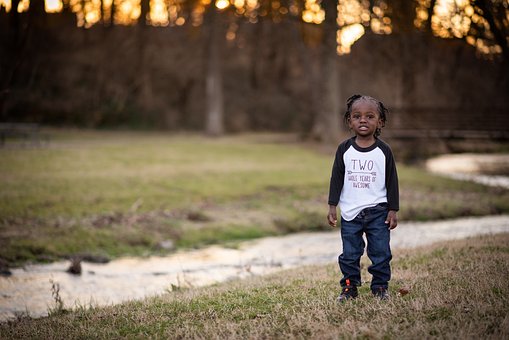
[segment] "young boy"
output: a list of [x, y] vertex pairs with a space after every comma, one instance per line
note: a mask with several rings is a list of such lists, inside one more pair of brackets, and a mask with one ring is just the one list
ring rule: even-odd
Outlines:
[[398, 180], [395, 162], [390, 147], [378, 137], [385, 124], [388, 111], [381, 102], [371, 97], [362, 95], [354, 95], [347, 100], [347, 110], [344, 116], [345, 121], [355, 136], [341, 143], [336, 151], [330, 183], [328, 223], [334, 228], [337, 223], [336, 207], [339, 202], [341, 214], [341, 235], [343, 246], [343, 251], [338, 260], [343, 277], [340, 282], [342, 290], [338, 298], [339, 302], [358, 297], [357, 287], [361, 285], [360, 260], [366, 246], [362, 236], [364, 232], [367, 240], [367, 253], [372, 263], [367, 270], [372, 275], [371, 288], [373, 295], [382, 299], [388, 299], [388, 285], [391, 275], [390, 262], [392, 258], [390, 247], [390, 230], [397, 227], [397, 213], [399, 206]]

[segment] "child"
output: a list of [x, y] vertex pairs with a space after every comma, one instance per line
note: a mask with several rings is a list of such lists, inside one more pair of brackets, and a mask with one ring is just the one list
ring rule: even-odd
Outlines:
[[341, 235], [343, 246], [343, 251], [338, 260], [343, 277], [340, 282], [342, 291], [338, 298], [339, 302], [358, 297], [357, 287], [361, 285], [360, 259], [364, 251], [365, 245], [362, 235], [366, 233], [367, 245], [367, 253], [372, 263], [367, 270], [372, 275], [371, 288], [373, 295], [382, 299], [388, 299], [388, 282], [391, 276], [390, 262], [392, 258], [390, 247], [390, 231], [397, 226], [397, 212], [399, 208], [398, 176], [391, 148], [378, 137], [385, 124], [388, 111], [383, 103], [371, 97], [362, 95], [354, 95], [347, 100], [347, 110], [344, 115], [345, 122], [356, 136], [342, 142], [339, 146], [336, 153], [330, 182], [328, 222], [332, 227], [336, 227], [337, 219], [336, 205], [340, 204], [341, 218]]

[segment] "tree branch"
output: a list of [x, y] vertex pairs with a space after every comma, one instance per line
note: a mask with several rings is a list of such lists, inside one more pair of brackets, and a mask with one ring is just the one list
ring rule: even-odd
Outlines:
[[509, 48], [505, 36], [496, 23], [495, 18], [493, 14], [492, 9], [487, 3], [486, 0], [475, 0], [474, 3], [476, 5], [482, 10], [484, 18], [487, 20], [490, 26], [490, 29], [494, 36], [496, 42], [502, 49], [502, 53], [506, 61], [509, 62]]

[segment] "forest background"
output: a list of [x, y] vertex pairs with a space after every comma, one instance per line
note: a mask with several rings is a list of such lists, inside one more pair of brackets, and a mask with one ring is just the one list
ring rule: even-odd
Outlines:
[[382, 99], [391, 111], [386, 136], [403, 139], [419, 137], [455, 138], [476, 137], [484, 140], [507, 139], [509, 78], [509, 6], [506, 0], [431, 0], [405, 1], [401, 0], [371, 1], [351, 0], [329, 1], [321, 0], [113, 0], [31, 0], [1, 0], [0, 5], [0, 122], [32, 122], [51, 125], [96, 128], [123, 128], [203, 131], [211, 135], [247, 131], [295, 131], [304, 137], [322, 141], [337, 141], [345, 100], [354, 93], [364, 93]]

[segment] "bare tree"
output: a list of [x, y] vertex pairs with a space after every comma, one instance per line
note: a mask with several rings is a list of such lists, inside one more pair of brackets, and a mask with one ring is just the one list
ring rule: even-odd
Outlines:
[[319, 78], [313, 90], [318, 92], [313, 97], [317, 99], [315, 103], [316, 113], [314, 123], [311, 133], [311, 137], [316, 140], [327, 142], [333, 142], [337, 141], [340, 130], [339, 97], [339, 89], [338, 66], [339, 58], [336, 52], [336, 39], [337, 25], [336, 21], [337, 15], [337, 5], [336, 1], [324, 1], [325, 19], [322, 24], [323, 36], [323, 40], [320, 47], [320, 51], [318, 59]]
[[115, 21], [115, 17], [116, 7], [115, 0], [112, 0], [110, 10], [110, 18], [109, 27], [112, 28], [114, 27]]
[[223, 87], [222, 78], [221, 57], [222, 47], [224, 43], [224, 36], [222, 26], [221, 18], [219, 14], [219, 10], [212, 3], [205, 15], [205, 22], [209, 30], [207, 33], [207, 42], [205, 58], [206, 70], [206, 115], [205, 130], [208, 135], [217, 136], [224, 133], [224, 110]]
[[150, 111], [153, 106], [154, 98], [152, 88], [152, 80], [150, 72], [150, 53], [148, 41], [150, 37], [145, 30], [147, 29], [146, 20], [147, 16], [150, 10], [150, 0], [141, 0], [141, 11], [137, 26], [137, 42], [138, 46], [137, 51], [137, 66], [138, 74], [137, 78], [138, 86], [138, 99], [143, 109]]

